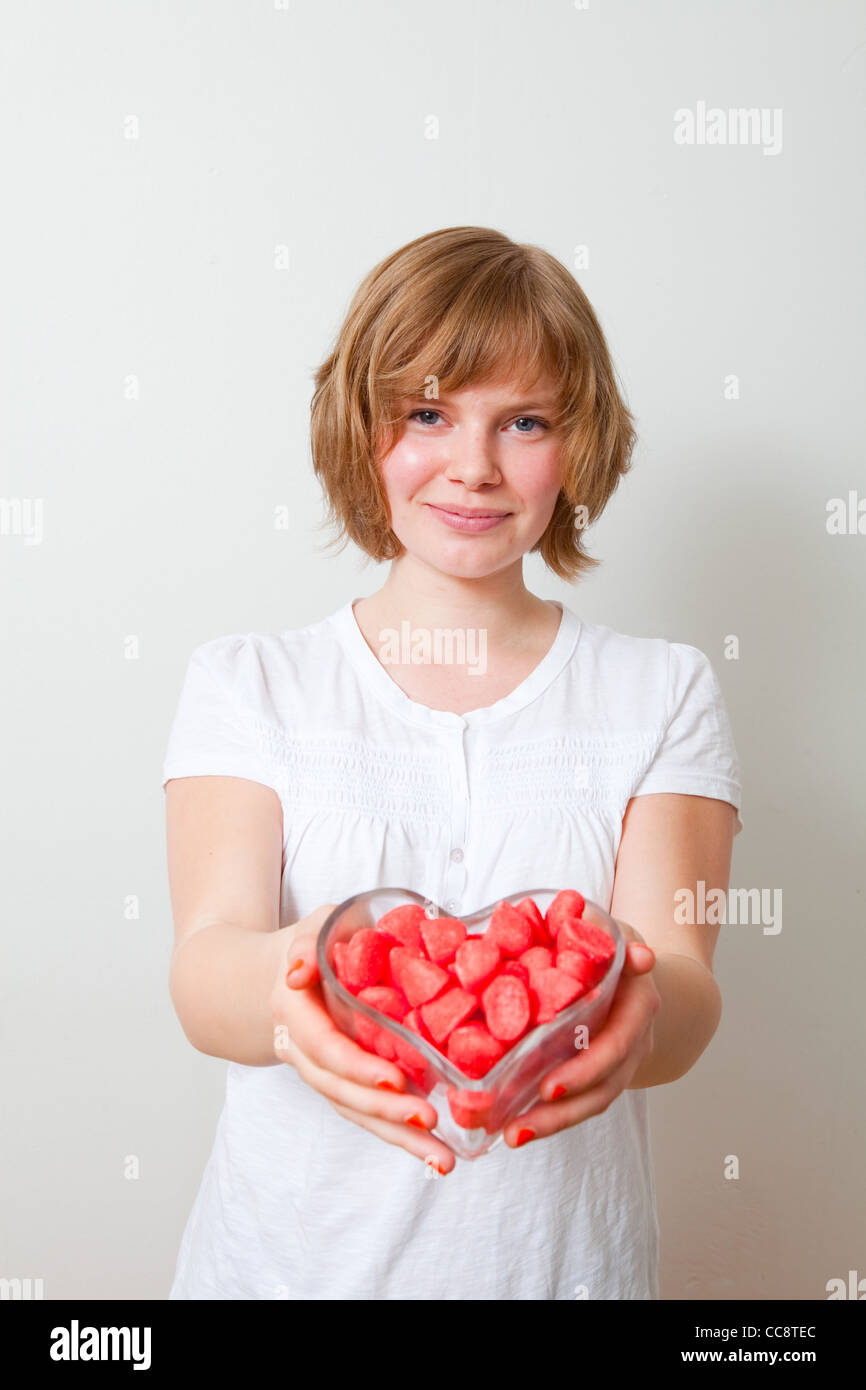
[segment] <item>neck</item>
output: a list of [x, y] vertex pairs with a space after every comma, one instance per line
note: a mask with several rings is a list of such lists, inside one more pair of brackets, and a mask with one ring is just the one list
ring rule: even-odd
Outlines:
[[380, 590], [358, 604], [356, 614], [370, 624], [396, 628], [405, 619], [415, 628], [485, 628], [490, 645], [524, 645], [530, 632], [537, 631], [540, 618], [551, 621], [551, 605], [530, 592], [523, 583], [522, 560], [498, 573], [477, 578], [465, 578], [446, 574], [433, 569], [414, 557], [404, 554], [391, 562], [388, 577]]

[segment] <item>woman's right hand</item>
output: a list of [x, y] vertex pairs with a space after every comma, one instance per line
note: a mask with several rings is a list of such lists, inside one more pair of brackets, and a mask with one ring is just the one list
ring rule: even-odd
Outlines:
[[428, 1132], [438, 1121], [437, 1112], [428, 1101], [411, 1093], [402, 1095], [407, 1078], [397, 1065], [367, 1051], [340, 1030], [327, 1011], [320, 986], [316, 955], [317, 936], [334, 905], [328, 903], [298, 921], [286, 935], [286, 944], [271, 994], [275, 1055], [295, 1068], [302, 1079], [326, 1098], [338, 1114], [448, 1174], [456, 1164], [454, 1152]]

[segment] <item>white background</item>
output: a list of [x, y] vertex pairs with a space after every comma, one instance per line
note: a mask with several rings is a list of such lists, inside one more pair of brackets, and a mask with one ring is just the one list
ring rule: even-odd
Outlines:
[[[387, 253], [434, 228], [473, 223], [543, 246], [573, 270], [601, 317], [640, 435], [633, 468], [588, 539], [604, 566], [577, 587], [561, 583], [532, 556], [526, 582], [593, 622], [700, 646], [720, 675], [743, 767], [745, 831], [736, 840], [731, 885], [783, 890], [783, 930], [771, 936], [759, 924], [723, 927], [716, 957], [725, 1015], [709, 1049], [685, 1079], [651, 1093], [665, 1298], [825, 1298], [828, 1279], [866, 1273], [863, 1213], [863, 647], [866, 534], [828, 535], [827, 501], [866, 491], [863, 457], [864, 188], [862, 177], [866, 14], [861, 3], [593, 0], [583, 12], [565, 0], [474, 0], [252, 3], [44, 3], [5, 7], [2, 22], [2, 497], [43, 499], [42, 543], [0, 535], [7, 651], [3, 687], [3, 1103], [0, 1277], [42, 1278], [46, 1298], [164, 1298], [221, 1105], [225, 1067], [187, 1044], [167, 994], [172, 928], [165, 864], [161, 760], [190, 650], [215, 635], [301, 626], [380, 586], [386, 572], [351, 551], [329, 556], [307, 439], [312, 370], [327, 353], [358, 280]], [[698, 105], [782, 109], [782, 150], [674, 144], [674, 111]], [[725, 1156], [739, 1157], [740, 1178], [724, 1179]], [[289, 530], [273, 527], [278, 506], [289, 506]], [[728, 375], [739, 378], [739, 400], [724, 399]], [[575, 246], [588, 247], [589, 267], [575, 270]], [[727, 636], [739, 638], [739, 659], [724, 657]]]

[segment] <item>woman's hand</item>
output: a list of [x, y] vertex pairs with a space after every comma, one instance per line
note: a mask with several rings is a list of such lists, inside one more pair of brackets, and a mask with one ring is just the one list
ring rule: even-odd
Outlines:
[[271, 1010], [274, 1023], [275, 1056], [294, 1066], [300, 1077], [327, 1099], [338, 1114], [447, 1174], [457, 1163], [451, 1149], [427, 1132], [439, 1122], [436, 1110], [428, 1101], [413, 1094], [402, 1095], [406, 1077], [398, 1066], [365, 1050], [340, 1030], [327, 1012], [320, 986], [316, 957], [317, 936], [334, 905], [326, 904], [298, 922], [287, 936], [287, 949], [281, 961], [271, 995]]
[[508, 1124], [503, 1133], [508, 1146], [517, 1147], [530, 1140], [548, 1136], [603, 1112], [628, 1087], [632, 1077], [653, 1048], [653, 1020], [662, 1000], [650, 973], [655, 965], [655, 953], [629, 924], [619, 921], [618, 925], [627, 943], [625, 960], [608, 1016], [602, 1028], [576, 1057], [559, 1065], [544, 1076], [540, 1088], [543, 1100]]

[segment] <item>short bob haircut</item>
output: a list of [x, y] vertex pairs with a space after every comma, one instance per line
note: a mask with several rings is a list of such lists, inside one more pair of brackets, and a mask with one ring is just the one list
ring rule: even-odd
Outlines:
[[375, 561], [396, 558], [404, 549], [391, 528], [387, 499], [377, 464], [403, 433], [398, 404], [405, 396], [428, 396], [519, 376], [528, 389], [548, 372], [558, 384], [559, 413], [549, 423], [563, 438], [562, 487], [546, 530], [533, 548], [559, 577], [573, 579], [600, 563], [582, 549], [583, 526], [597, 520], [626, 470], [636, 441], [633, 418], [622, 400], [605, 337], [590, 303], [571, 273], [548, 252], [532, 244], [516, 244], [498, 230], [460, 225], [421, 236], [388, 256], [366, 275], [354, 295], [332, 351], [315, 372], [311, 414], [311, 452], [314, 469], [328, 500], [328, 522], [338, 527], [340, 549], [351, 539]]

